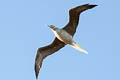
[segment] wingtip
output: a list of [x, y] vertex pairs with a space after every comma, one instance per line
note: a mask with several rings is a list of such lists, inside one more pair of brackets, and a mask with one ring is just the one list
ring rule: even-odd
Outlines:
[[35, 72], [36, 80], [38, 80], [38, 75], [39, 73], [37, 65], [35, 63]]
[[93, 7], [99, 6], [97, 5], [93, 5]]
[[36, 76], [36, 80], [38, 80], [38, 76]]
[[89, 6], [87, 5], [92, 6], [94, 7], [99, 5], [94, 4], [90, 4], [88, 3], [80, 6]]
[[93, 8], [99, 5], [90, 5], [89, 4], [90, 8]]
[[38, 80], [38, 78], [35, 79]]

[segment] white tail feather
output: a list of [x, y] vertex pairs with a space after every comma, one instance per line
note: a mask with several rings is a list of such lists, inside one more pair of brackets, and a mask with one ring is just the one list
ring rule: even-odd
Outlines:
[[76, 49], [86, 54], [87, 54], [89, 53], [85, 50], [78, 44], [74, 42], [73, 42], [71, 46]]

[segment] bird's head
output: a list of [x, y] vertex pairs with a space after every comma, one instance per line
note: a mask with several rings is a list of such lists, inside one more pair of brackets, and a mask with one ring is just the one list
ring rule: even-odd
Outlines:
[[56, 31], [56, 29], [59, 29], [53, 25], [47, 25], [51, 30]]

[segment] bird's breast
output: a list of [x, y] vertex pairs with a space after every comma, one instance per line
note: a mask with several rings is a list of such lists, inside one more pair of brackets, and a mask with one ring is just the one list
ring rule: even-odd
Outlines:
[[58, 39], [66, 44], [71, 44], [73, 40], [72, 41], [72, 36], [70, 34], [63, 30], [59, 30], [61, 31], [55, 31], [54, 33], [55, 35]]

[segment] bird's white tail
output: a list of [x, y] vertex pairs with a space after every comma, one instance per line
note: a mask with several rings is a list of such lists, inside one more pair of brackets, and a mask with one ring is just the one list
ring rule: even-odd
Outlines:
[[75, 42], [74, 41], [71, 45], [72, 47], [86, 54], [87, 54], [89, 53], [80, 46], [80, 45]]

